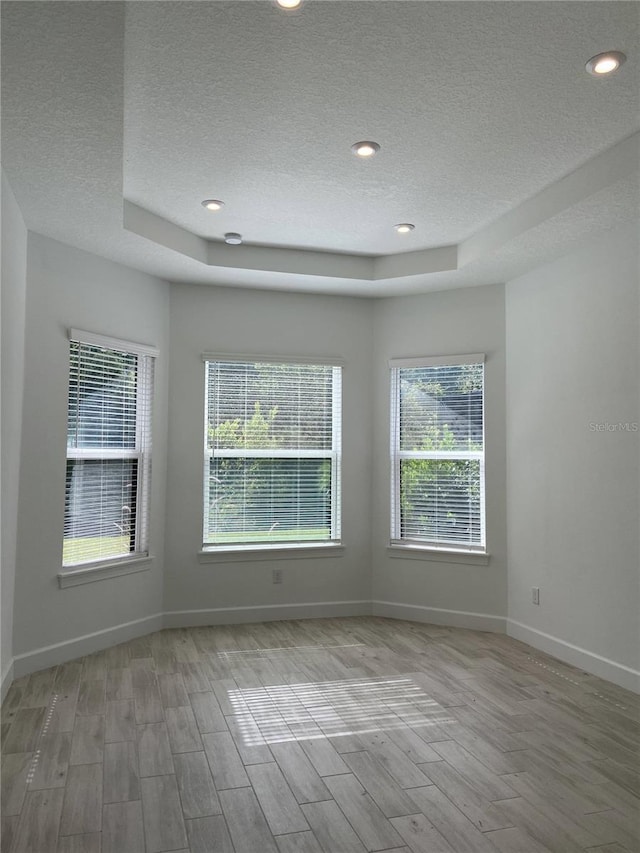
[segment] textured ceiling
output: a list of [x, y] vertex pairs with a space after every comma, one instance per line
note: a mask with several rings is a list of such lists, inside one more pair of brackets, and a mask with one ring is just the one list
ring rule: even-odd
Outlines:
[[[2, 161], [30, 229], [173, 280], [378, 295], [501, 280], [561, 250], [563, 236], [569, 242], [632, 216], [638, 197], [628, 181], [613, 191], [599, 190], [596, 216], [593, 200], [579, 199], [569, 210], [551, 209], [542, 223], [462, 270], [426, 264], [425, 271], [372, 282], [343, 277], [330, 266], [337, 254], [376, 256], [460, 244], [638, 129], [638, 4], [610, 2], [308, 2], [295, 14], [283, 14], [269, 2], [6, 2], [2, 4]], [[240, 231], [249, 245], [326, 251], [327, 274], [295, 275], [265, 263], [261, 269], [199, 261], [145, 229], [145, 237], [123, 228], [123, 199], [181, 229], [181, 240], [220, 240], [225, 231]], [[629, 59], [618, 75], [597, 81], [584, 72], [584, 62], [595, 53], [613, 48], [625, 51]], [[375, 139], [383, 148], [372, 161], [359, 161], [349, 149], [358, 139]], [[217, 215], [204, 211], [199, 202], [208, 197], [224, 198], [226, 205]], [[413, 221], [416, 231], [403, 237], [394, 234], [393, 223]]]

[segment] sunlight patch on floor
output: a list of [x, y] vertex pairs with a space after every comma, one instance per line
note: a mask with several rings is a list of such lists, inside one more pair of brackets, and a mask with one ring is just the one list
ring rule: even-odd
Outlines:
[[229, 690], [228, 696], [234, 711], [234, 718], [244, 742], [248, 746], [290, 741], [322, 739], [400, 729], [425, 727], [430, 725], [454, 722], [446, 710], [424, 692], [410, 677], [361, 678], [318, 682], [307, 682]]

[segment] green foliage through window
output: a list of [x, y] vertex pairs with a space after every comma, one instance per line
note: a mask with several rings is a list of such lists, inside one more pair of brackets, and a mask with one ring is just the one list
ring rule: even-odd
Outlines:
[[325, 541], [339, 538], [340, 368], [321, 365], [210, 361], [206, 365], [206, 416], [204, 544], [245, 544], [255, 542]]
[[484, 488], [483, 385], [484, 367], [482, 363], [464, 363], [392, 368], [393, 406], [392, 462], [393, 470], [392, 540], [417, 542], [442, 547], [480, 548], [484, 546]]

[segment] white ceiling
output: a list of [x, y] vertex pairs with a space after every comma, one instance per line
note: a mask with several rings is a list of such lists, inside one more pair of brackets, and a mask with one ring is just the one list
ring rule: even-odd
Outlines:
[[[638, 4], [622, 2], [357, 2], [310, 0], [297, 13], [282, 13], [270, 2], [151, 2], [4, 3], [2, 10], [2, 162], [30, 229], [171, 280], [379, 296], [503, 280], [600, 230], [628, 219], [637, 210], [637, 145], [608, 150], [639, 130]], [[629, 59], [617, 75], [597, 80], [584, 73], [585, 60], [605, 49], [623, 50]], [[382, 151], [369, 162], [353, 157], [349, 146], [360, 139], [378, 140]], [[225, 231], [241, 231], [246, 245], [235, 249], [219, 243]], [[224, 210], [212, 215], [199, 205], [208, 196], [225, 199]], [[415, 232], [399, 237], [391, 227], [402, 220], [416, 223]]]

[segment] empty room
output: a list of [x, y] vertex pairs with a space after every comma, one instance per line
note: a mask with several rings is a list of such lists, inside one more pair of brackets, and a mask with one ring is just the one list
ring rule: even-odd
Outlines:
[[1, 579], [1, 853], [640, 853], [640, 5], [634, 2], [443, 2], [403, 0], [258, 0], [36, 2], [2, 2]]

